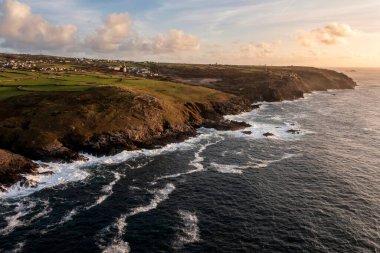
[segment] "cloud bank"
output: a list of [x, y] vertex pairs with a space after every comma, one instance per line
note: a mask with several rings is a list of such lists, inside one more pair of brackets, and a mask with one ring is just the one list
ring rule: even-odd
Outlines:
[[267, 56], [273, 54], [276, 48], [282, 44], [282, 41], [278, 40], [279, 41], [274, 41], [269, 43], [265, 42], [257, 43], [250, 43], [244, 44], [240, 46], [240, 51], [242, 55], [242, 57], [255, 57], [262, 58]]
[[58, 25], [50, 23], [40, 16], [33, 14], [29, 5], [22, 3], [17, 0], [4, 0], [0, 6], [0, 39], [4, 40], [0, 43], [2, 47], [24, 51], [27, 50], [68, 50], [89, 53], [112, 54], [167, 54], [198, 50], [200, 47], [199, 39], [196, 35], [188, 34], [181, 30], [171, 29], [166, 33], [157, 35], [145, 40], [139, 37], [138, 31], [133, 31], [133, 23], [132, 19], [128, 13], [113, 13], [106, 18], [103, 24], [92, 33], [78, 38], [78, 28], [74, 25], [70, 24]]
[[332, 45], [343, 44], [347, 42], [347, 39], [355, 35], [355, 33], [348, 24], [331, 23], [321, 28], [315, 29], [309, 32], [300, 32], [298, 35], [298, 40], [299, 44], [305, 47], [310, 47], [316, 44]]
[[42, 16], [33, 15], [29, 6], [16, 0], [4, 0], [0, 6], [0, 10], [2, 14], [0, 17], [0, 36], [4, 41], [2, 45], [4, 47], [19, 49], [31, 48], [32, 49], [56, 49], [75, 44], [75, 36], [78, 30], [76, 26], [71, 24], [59, 25], [51, 24], [41, 17]]

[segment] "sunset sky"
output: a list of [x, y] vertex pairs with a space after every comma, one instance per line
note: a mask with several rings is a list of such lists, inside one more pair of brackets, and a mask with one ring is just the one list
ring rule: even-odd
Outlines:
[[117, 59], [202, 63], [291, 65], [308, 65], [324, 67], [380, 67], [380, 0], [308, 0], [188, 0], [184, 1], [174, 0], [58, 0], [54, 1], [38, 0], [0, 0], [0, 47], [2, 52], [42, 53], [46, 54]]

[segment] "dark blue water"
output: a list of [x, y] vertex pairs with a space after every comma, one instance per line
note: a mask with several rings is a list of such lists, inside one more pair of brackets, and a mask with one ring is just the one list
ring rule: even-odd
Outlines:
[[[260, 110], [234, 117], [252, 123], [251, 136], [239, 132], [219, 132], [211, 130], [201, 130], [198, 137], [181, 144], [174, 144], [157, 151], [127, 152], [111, 157], [97, 159], [92, 157], [89, 164], [51, 165], [57, 175], [50, 178], [33, 178], [39, 182], [37, 189], [12, 189], [10, 193], [1, 195], [0, 214], [0, 252], [380, 252], [380, 71], [363, 69], [351, 74], [361, 86], [354, 90], [321, 92], [295, 102], [273, 103], [264, 104]], [[286, 133], [290, 129], [301, 129], [300, 134]], [[275, 135], [267, 139], [261, 135], [269, 131]]]

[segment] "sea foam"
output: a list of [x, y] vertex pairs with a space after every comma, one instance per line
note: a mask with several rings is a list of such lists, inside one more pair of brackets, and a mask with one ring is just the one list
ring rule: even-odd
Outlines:
[[173, 248], [178, 249], [182, 248], [185, 245], [196, 242], [200, 240], [200, 230], [198, 224], [198, 218], [195, 212], [192, 212], [184, 210], [179, 210], [178, 213], [182, 221], [181, 225], [178, 229], [177, 236], [176, 240], [173, 243]]

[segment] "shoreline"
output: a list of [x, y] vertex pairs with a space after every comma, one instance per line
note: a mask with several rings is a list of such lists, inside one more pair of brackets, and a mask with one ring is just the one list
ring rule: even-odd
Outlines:
[[[199, 131], [203, 127], [199, 127], [194, 135], [192, 135], [182, 141], [168, 143], [164, 146], [151, 149], [125, 150], [119, 153], [109, 156], [105, 155], [97, 157], [89, 154], [81, 153], [80, 155], [87, 158], [84, 160], [80, 160], [69, 163], [62, 162], [60, 163], [44, 163], [40, 161], [32, 161], [38, 165], [37, 171], [41, 169], [46, 172], [46, 167], [40, 166], [42, 164], [51, 168], [50, 166], [55, 166], [59, 167], [63, 166], [67, 166], [69, 171], [67, 173], [71, 174], [74, 168], [76, 173], [79, 170], [83, 172], [78, 178], [71, 175], [74, 178], [66, 182], [73, 182], [83, 180], [91, 174], [81, 169], [97, 164], [107, 164], [109, 165], [121, 163], [133, 158], [141, 156], [147, 156], [152, 157], [182, 149], [189, 149], [193, 148], [193, 145], [217, 133], [218, 134], [230, 133], [233, 135], [238, 134], [238, 136], [253, 136], [253, 133], [245, 133], [245, 128], [235, 130], [227, 131], [212, 129], [204, 131], [206, 132]], [[62, 184], [62, 182], [52, 182], [51, 178], [48, 178], [55, 174], [50, 174], [39, 182], [35, 181], [36, 184], [28, 188], [22, 187], [19, 182], [5, 188], [0, 193], [0, 198], [15, 198], [27, 196], [45, 188], [37, 186], [41, 183], [46, 184], [50, 184], [46, 187], [53, 187]], [[268, 104], [277, 103], [290, 103], [299, 101], [321, 93], [330, 92], [332, 90], [328, 90], [324, 91], [315, 91], [305, 94], [306, 96], [303, 98], [298, 99], [273, 102], [263, 102], [258, 105], [253, 105], [253, 109], [250, 111], [246, 111], [236, 114], [224, 115], [224, 118], [229, 119], [245, 115], [260, 109]], [[264, 133], [261, 138], [269, 138]], [[290, 134], [296, 137], [298, 135]], [[31, 179], [35, 176], [31, 175]], [[341, 89], [335, 91], [341, 91]]]
[[[7, 178], [3, 177], [0, 190], [4, 191], [4, 187], [13, 185], [21, 180], [33, 186], [33, 182], [28, 182], [23, 174], [38, 175], [38, 172], [27, 170], [17, 169], [14, 164], [26, 158], [28, 166], [35, 169], [37, 164], [31, 160], [42, 160], [41, 164], [48, 162], [70, 162], [87, 160], [81, 153], [89, 153], [98, 157], [117, 154], [124, 151], [151, 150], [161, 149], [169, 144], [182, 142], [197, 136], [197, 129], [202, 127], [220, 130], [238, 130], [251, 126], [244, 122], [230, 121], [224, 116], [229, 115], [235, 115], [254, 110], [259, 107], [254, 103], [266, 102], [247, 98], [244, 94], [229, 95], [221, 101], [206, 100], [202, 103], [198, 102], [183, 103], [179, 110], [169, 111], [169, 117], [167, 113], [168, 104], [166, 100], [145, 94], [137, 94], [120, 88], [104, 87], [78, 93], [49, 93], [49, 96], [41, 95], [28, 95], [17, 97], [13, 100], [0, 101], [11, 109], [0, 113], [0, 124], [2, 114], [8, 115], [11, 110], [11, 116], [19, 119], [6, 123], [1, 129], [6, 130], [1, 135], [11, 141], [13, 148], [4, 142], [0, 143], [0, 150], [4, 150], [14, 152], [11, 160], [4, 164], [0, 171], [14, 171], [13, 176]], [[14, 148], [15, 142], [8, 138], [16, 133], [18, 123], [20, 128], [30, 132], [30, 125], [37, 124], [37, 134], [42, 133], [42, 143], [32, 146], [38, 141], [38, 137], [25, 134], [22, 149]], [[122, 118], [113, 125], [107, 123], [99, 130], [94, 130], [86, 125], [94, 125], [94, 128], [98, 128], [98, 121], [102, 126], [100, 119], [115, 110], [119, 112], [116, 118]], [[78, 117], [84, 111], [70, 105], [83, 106], [83, 102], [87, 106], [96, 107], [100, 106], [99, 101], [105, 100], [109, 101], [96, 110], [88, 118]], [[326, 91], [333, 87], [324, 87], [326, 88], [302, 92], [302, 97], [297, 90], [296, 96], [289, 99], [279, 99], [278, 102], [298, 100], [313, 91]], [[46, 115], [45, 121], [53, 124], [56, 128], [44, 130], [45, 125], [35, 118], [36, 113]], [[339, 89], [348, 89], [353, 88], [357, 85], [353, 80], [342, 74], [337, 73], [338, 77], [343, 76], [347, 86]], [[125, 105], [125, 97], [128, 97], [128, 102], [132, 108], [127, 111], [121, 111], [117, 108]], [[129, 126], [125, 130], [126, 122], [130, 122], [136, 117], [140, 118], [136, 126]], [[57, 112], [51, 112], [40, 104], [40, 100], [44, 101], [43, 105], [52, 104]], [[37, 105], [35, 111], [29, 112], [28, 104]], [[46, 142], [46, 135], [54, 134], [50, 142]], [[83, 135], [83, 123], [89, 134]], [[171, 117], [170, 113], [179, 113], [176, 117]], [[75, 113], [66, 112], [70, 107]], [[25, 145], [33, 144], [29, 149]], [[136, 115], [131, 118], [131, 111]], [[272, 98], [267, 102], [275, 102]], [[0, 161], [5, 159], [0, 155]], [[23, 122], [27, 120], [27, 127]], [[43, 173], [52, 173], [48, 170]], [[217, 86], [212, 88], [218, 90]], [[222, 88], [220, 92], [225, 92]], [[22, 116], [31, 114], [32, 116]], [[270, 133], [265, 134], [269, 137]], [[284, 84], [288, 84], [287, 80]]]
[[[135, 157], [144, 156], [149, 156], [149, 157], [163, 154], [168, 152], [172, 152], [181, 149], [188, 149], [192, 148], [194, 144], [198, 143], [204, 139], [209, 137], [216, 133], [226, 133], [237, 134], [243, 136], [254, 135], [244, 133], [245, 128], [239, 130], [225, 131], [219, 131], [215, 129], [210, 129], [210, 131], [200, 132], [203, 127], [199, 127], [195, 134], [182, 141], [169, 143], [161, 147], [154, 149], [142, 149], [130, 151], [126, 150], [111, 156], [101, 156], [97, 157], [84, 153], [80, 154], [88, 159], [80, 161], [75, 161], [71, 163], [43, 163], [40, 161], [32, 161], [39, 165], [44, 164], [47, 166], [64, 166], [66, 165], [72, 169], [75, 168], [75, 173], [79, 170], [83, 172], [79, 177], [73, 178], [66, 182], [73, 182], [82, 180], [89, 176], [88, 172], [81, 169], [83, 168], [97, 164], [110, 164], [108, 165], [124, 162]], [[46, 184], [50, 184], [46, 187], [53, 187], [62, 184], [62, 182], [57, 182], [55, 183], [49, 178], [55, 174], [51, 174], [43, 179], [31, 188], [21, 187], [19, 182], [3, 189], [3, 192], [0, 191], [0, 198], [15, 198], [27, 196], [45, 188], [37, 186], [41, 183]], [[335, 89], [337, 90], [315, 91], [306, 94], [303, 98], [291, 100], [287, 100], [275, 102], [263, 102], [259, 104], [254, 104], [252, 110], [243, 112], [239, 114], [224, 115], [223, 117], [228, 119], [245, 115], [262, 108], [268, 104], [277, 103], [288, 103], [300, 101], [321, 93], [336, 91], [340, 91], [343, 89]], [[46, 172], [46, 168], [40, 166], [37, 170], [41, 169]], [[262, 138], [268, 138], [263, 134]]]

